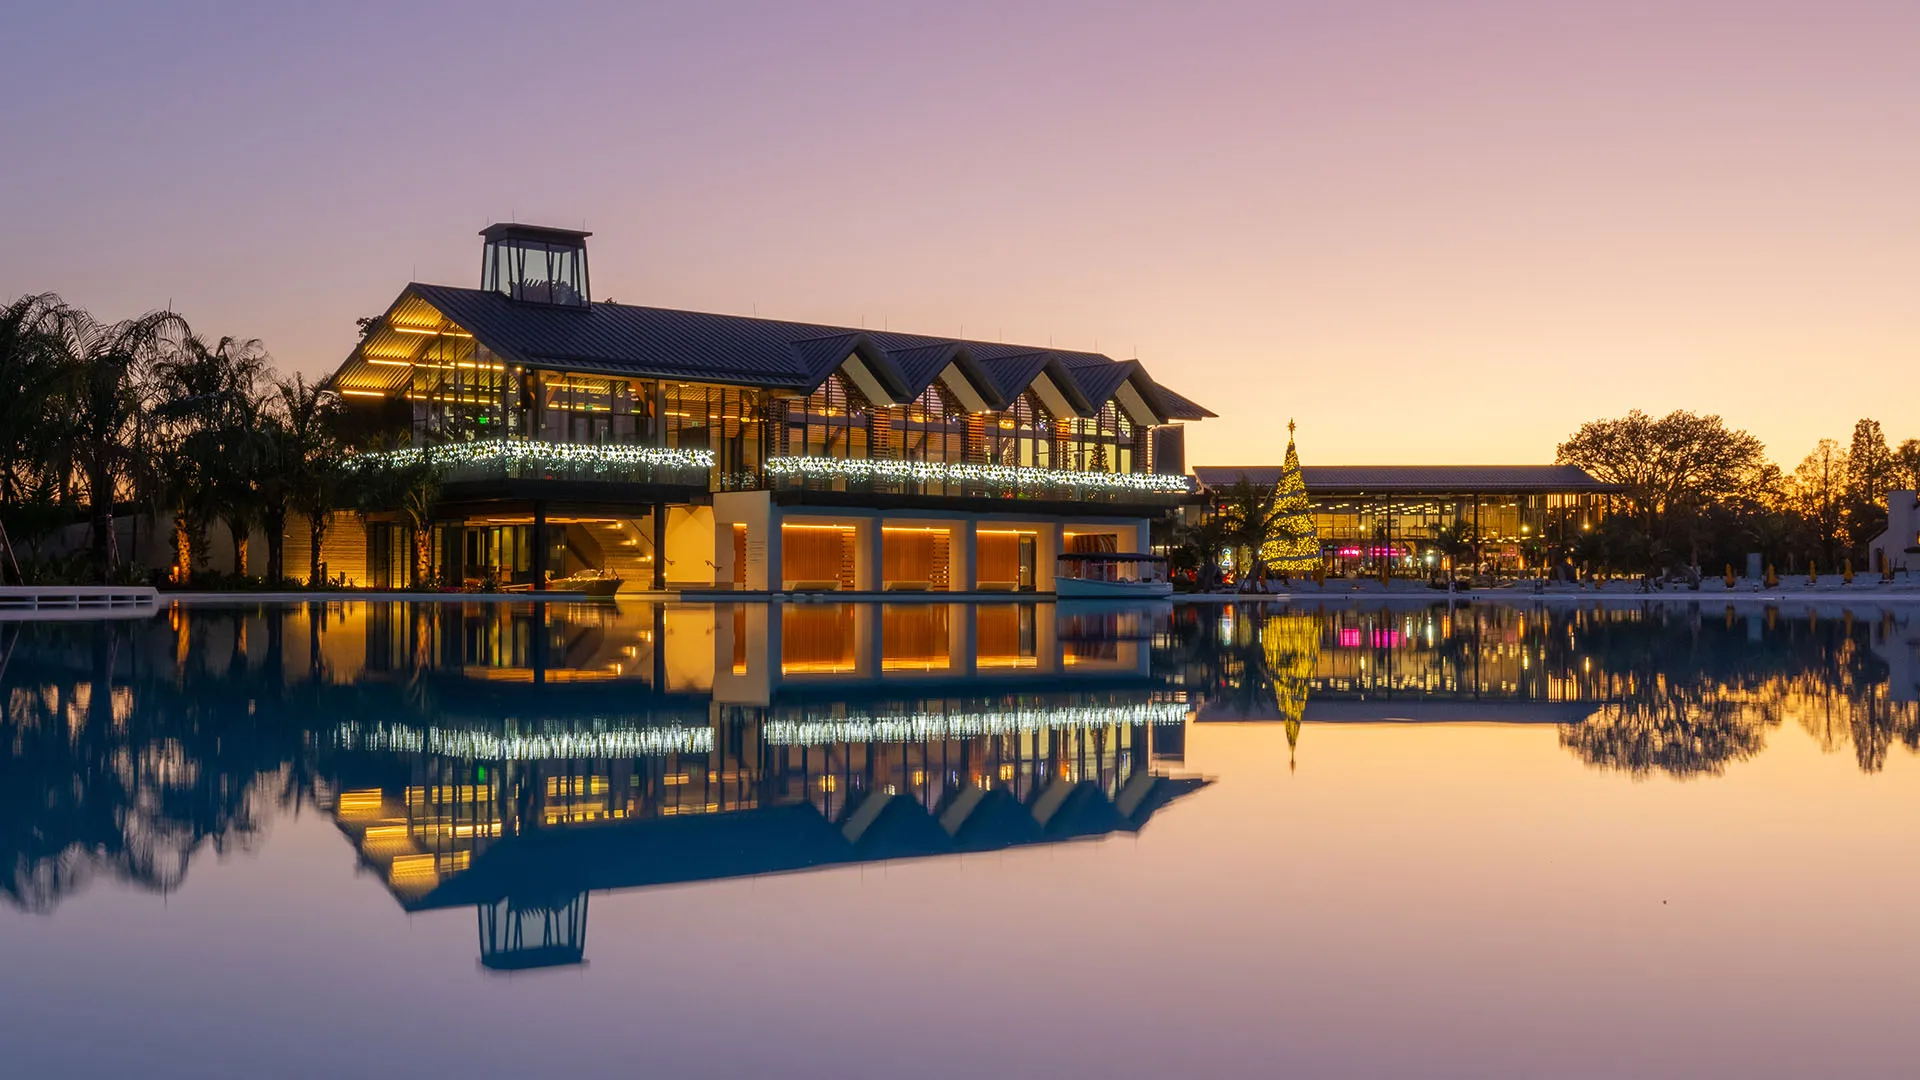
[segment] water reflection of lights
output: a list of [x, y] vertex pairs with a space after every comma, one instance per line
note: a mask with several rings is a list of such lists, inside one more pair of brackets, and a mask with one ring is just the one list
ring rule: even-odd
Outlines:
[[770, 720], [764, 726], [764, 741], [774, 745], [814, 745], [853, 742], [910, 742], [1025, 733], [1048, 730], [1144, 725], [1176, 725], [1184, 722], [1189, 707], [1176, 701], [1133, 704], [967, 713], [921, 713], [811, 721]]
[[714, 744], [712, 728], [665, 726], [583, 731], [502, 733], [393, 724], [371, 725], [345, 723], [336, 730], [336, 743], [344, 748], [496, 760], [536, 760], [604, 757], [609, 758], [649, 756], [670, 753], [710, 753]]

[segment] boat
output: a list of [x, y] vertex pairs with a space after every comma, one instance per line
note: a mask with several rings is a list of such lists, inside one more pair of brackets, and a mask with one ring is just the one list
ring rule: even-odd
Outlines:
[[588, 568], [578, 571], [566, 578], [550, 579], [547, 583], [548, 590], [583, 594], [592, 597], [612, 597], [624, 581], [615, 571]]
[[1172, 585], [1167, 574], [1167, 561], [1164, 557], [1150, 554], [1102, 552], [1098, 553], [1065, 553], [1057, 558], [1055, 576], [1055, 595], [1062, 599], [1130, 599], [1171, 597]]

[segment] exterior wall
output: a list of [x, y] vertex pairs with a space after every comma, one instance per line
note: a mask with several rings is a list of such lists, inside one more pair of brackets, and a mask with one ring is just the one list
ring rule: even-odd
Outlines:
[[1920, 563], [1920, 557], [1909, 553], [1908, 548], [1920, 547], [1920, 501], [1915, 490], [1894, 490], [1887, 493], [1888, 527], [1869, 542], [1868, 567], [1876, 572], [1890, 565], [1896, 570], [1909, 570]]
[[[1146, 553], [1149, 549], [1149, 519], [1133, 517], [1098, 518], [949, 513], [920, 509], [906, 510], [779, 505], [764, 491], [717, 493], [713, 501], [711, 545], [720, 589], [738, 582], [748, 592], [851, 589], [864, 592], [972, 592], [981, 587], [979, 547], [982, 531], [997, 538], [1010, 533], [1031, 543], [1034, 565], [1029, 594], [1053, 592], [1055, 559], [1068, 548], [1069, 537], [1106, 536], [1100, 543], [1118, 552]], [[842, 573], [818, 550], [830, 544], [852, 562], [851, 574]], [[745, 529], [744, 567], [736, 567], [735, 526]], [[985, 584], [1000, 592], [1012, 584], [1002, 578]], [[926, 567], [928, 557], [938, 560], [938, 566]]]
[[918, 681], [949, 684], [958, 679], [975, 680], [986, 693], [996, 692], [993, 685], [1026, 685], [1043, 678], [1049, 686], [1081, 678], [1140, 678], [1149, 674], [1151, 649], [1144, 640], [1124, 637], [1091, 650], [1059, 637], [1052, 607], [1027, 600], [992, 603], [739, 604], [719, 606], [712, 649], [713, 695], [720, 704], [767, 704], [782, 687], [873, 687], [882, 682], [895, 689]]
[[717, 577], [718, 551], [715, 545], [715, 513], [711, 506], [674, 506], [668, 508], [666, 534], [661, 549], [666, 560], [665, 577], [668, 587], [709, 586], [726, 578]]

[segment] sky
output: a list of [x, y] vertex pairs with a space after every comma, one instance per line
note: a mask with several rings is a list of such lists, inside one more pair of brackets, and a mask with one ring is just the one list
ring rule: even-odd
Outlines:
[[1140, 359], [1157, 378], [1221, 414], [1189, 430], [1189, 461], [1204, 464], [1277, 462], [1294, 417], [1305, 463], [1543, 463], [1582, 421], [1639, 409], [1712, 411], [1759, 436], [1789, 469], [1823, 436], [1846, 439], [1856, 418], [1876, 416], [1894, 440], [1920, 436], [1920, 3], [1750, 0], [1167, 3], [531, 3], [510, 4], [7, 4], [0, 115], [0, 299], [50, 290], [107, 318], [171, 305], [204, 334], [262, 338], [283, 370], [331, 371], [353, 346], [356, 317], [380, 313], [409, 280], [477, 285], [481, 226], [509, 219], [589, 228], [595, 296], [618, 301], [1101, 351]]

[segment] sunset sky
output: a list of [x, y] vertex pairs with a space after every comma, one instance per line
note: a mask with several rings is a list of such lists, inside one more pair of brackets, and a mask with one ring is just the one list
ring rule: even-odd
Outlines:
[[205, 334], [262, 337], [284, 369], [330, 371], [353, 345], [355, 317], [381, 312], [408, 279], [477, 285], [481, 226], [511, 219], [591, 228], [595, 295], [638, 303], [1137, 354], [1160, 379], [1222, 414], [1189, 434], [1192, 462], [1277, 462], [1293, 415], [1307, 463], [1539, 462], [1582, 420], [1637, 408], [1712, 410], [1759, 436], [1789, 469], [1823, 434], [1845, 439], [1856, 417], [1877, 416], [1896, 442], [1920, 431], [1920, 2], [1489, 2], [838, 4], [510, 4], [14, 5], [0, 84], [0, 300], [51, 289], [105, 317], [171, 304]]

